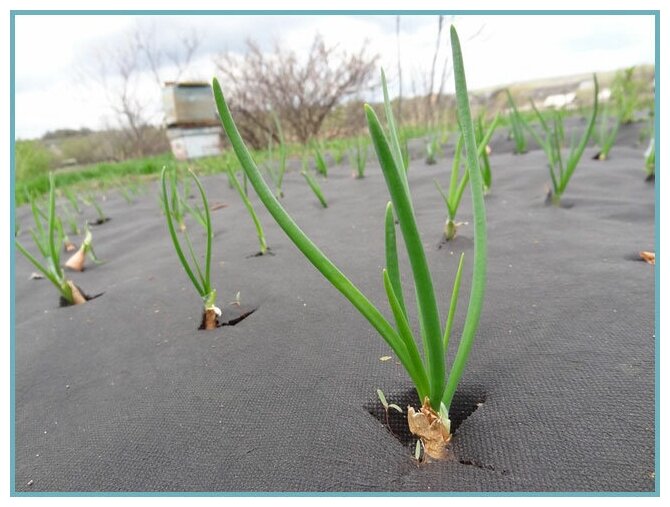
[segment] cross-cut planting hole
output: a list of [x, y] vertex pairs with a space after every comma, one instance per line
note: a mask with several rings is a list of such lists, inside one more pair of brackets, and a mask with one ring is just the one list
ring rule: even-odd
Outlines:
[[[402, 414], [391, 408], [388, 412], [388, 427], [387, 423], [387, 414], [379, 399], [375, 397], [363, 406], [367, 412], [380, 421], [383, 426], [388, 428], [391, 432], [404, 446], [409, 447], [415, 445], [417, 438], [409, 432], [407, 418], [407, 405], [412, 406], [416, 409], [421, 406], [416, 391], [412, 389], [384, 392], [388, 403], [397, 405], [403, 409]], [[480, 406], [485, 402], [486, 396], [484, 389], [480, 386], [469, 385], [465, 384], [460, 387], [455, 394], [449, 412], [452, 433], [456, 433], [460, 425]]]
[[624, 256], [625, 261], [626, 260], [640, 262], [645, 262], [651, 264], [655, 264], [655, 256], [653, 252], [647, 251], [641, 251], [636, 254], [628, 254]]
[[[77, 288], [83, 297], [87, 302], [97, 298], [103, 295], [105, 293], [104, 292], [93, 295], [89, 295], [85, 293], [77, 286]], [[67, 301], [63, 296], [59, 296], [59, 307], [61, 308], [70, 306], [74, 306], [75, 305]]]
[[104, 218], [97, 218], [96, 220], [89, 222], [88, 223], [93, 226], [98, 226], [103, 224], [111, 220], [111, 218], [110, 217], [106, 217]]
[[276, 254], [268, 247], [265, 253], [264, 253], [260, 251], [246, 256], [247, 259], [252, 258], [268, 256], [273, 256]]
[[510, 473], [504, 469], [498, 469], [492, 465], [479, 462], [478, 460], [470, 459], [460, 459], [459, 462], [460, 464], [469, 466], [473, 466], [481, 469], [499, 473], [502, 475], [507, 475]]
[[[222, 314], [218, 318], [216, 327], [231, 326], [235, 326], [252, 314], [260, 307], [256, 306], [249, 306], [236, 303], [230, 303], [221, 309]], [[204, 314], [198, 329], [202, 330], [206, 329], [205, 322], [206, 315]]]

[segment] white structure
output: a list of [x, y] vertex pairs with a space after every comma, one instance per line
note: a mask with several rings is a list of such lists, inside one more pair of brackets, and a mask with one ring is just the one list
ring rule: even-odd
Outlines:
[[163, 102], [167, 132], [173, 154], [178, 160], [185, 160], [220, 154], [223, 148], [221, 140], [223, 132], [218, 119], [211, 89], [209, 83], [199, 82], [189, 82], [185, 83], [166, 83], [163, 89]]
[[222, 131], [221, 127], [215, 126], [209, 127], [192, 127], [188, 128], [172, 127], [167, 129], [167, 134], [173, 154], [177, 160], [185, 160], [209, 156], [214, 156], [219, 155], [222, 151], [221, 135]]

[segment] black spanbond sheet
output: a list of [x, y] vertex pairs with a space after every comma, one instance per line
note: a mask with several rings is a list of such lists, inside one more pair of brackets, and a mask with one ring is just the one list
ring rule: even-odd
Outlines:
[[[59, 308], [56, 291], [45, 281], [30, 280], [31, 266], [16, 254], [16, 412], [16, 489], [20, 491], [414, 491], [651, 491], [654, 487], [654, 267], [634, 259], [640, 250], [654, 250], [654, 185], [644, 181], [643, 150], [637, 143], [639, 126], [624, 128], [608, 162], [590, 160], [598, 149], [589, 147], [565, 195], [569, 210], [543, 204], [548, 175], [544, 153], [535, 150], [519, 157], [501, 131], [492, 142], [493, 189], [486, 199], [489, 236], [488, 288], [478, 335], [453, 410], [457, 424], [450, 461], [418, 465], [412, 458], [414, 440], [407, 438], [404, 422], [393, 417], [388, 431], [374, 390], [381, 388], [391, 403], [415, 402], [410, 382], [396, 360], [379, 360], [392, 353], [366, 321], [323, 279], [284, 236], [253, 195], [274, 256], [254, 257], [258, 249], [253, 225], [223, 174], [204, 178], [211, 201], [229, 205], [215, 212], [213, 276], [222, 306], [237, 300], [258, 310], [242, 322], [210, 332], [198, 331], [201, 303], [178, 264], [158, 208], [156, 183], [131, 206], [112, 191], [102, 205], [112, 220], [92, 230], [97, 254], [106, 261], [72, 277], [88, 294], [105, 294], [83, 306]], [[388, 316], [382, 281], [384, 210], [388, 197], [378, 165], [371, 161], [365, 180], [353, 180], [350, 167], [333, 167], [322, 185], [330, 206], [323, 210], [296, 169], [286, 175], [284, 204], [307, 233]], [[447, 186], [451, 160], [443, 155], [434, 167], [412, 159], [409, 176], [420, 227], [444, 316], [460, 251], [467, 251], [461, 303], [453, 335], [460, 336], [471, 274], [472, 229], [469, 196], [465, 196], [458, 218], [463, 223], [453, 244], [440, 244], [445, 211], [433, 179]], [[29, 210], [21, 208], [16, 215], [23, 227], [20, 239], [28, 244]], [[407, 301], [413, 300], [407, 262], [402, 258]], [[424, 143], [413, 142], [420, 158]]]

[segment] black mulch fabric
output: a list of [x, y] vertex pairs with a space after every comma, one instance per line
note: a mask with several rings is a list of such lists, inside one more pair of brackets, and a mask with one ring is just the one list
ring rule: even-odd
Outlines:
[[[107, 261], [72, 277], [87, 293], [104, 295], [82, 306], [58, 308], [57, 292], [45, 281], [28, 280], [32, 267], [17, 254], [16, 279], [16, 489], [20, 491], [328, 491], [652, 491], [654, 487], [654, 267], [631, 259], [654, 246], [654, 185], [644, 181], [643, 146], [636, 145], [639, 126], [624, 128], [608, 162], [590, 160], [597, 148], [588, 149], [565, 195], [570, 210], [544, 206], [548, 174], [543, 152], [513, 155], [503, 132], [492, 143], [493, 190], [486, 198], [489, 236], [488, 288], [478, 335], [457, 399], [458, 425], [449, 461], [418, 465], [412, 458], [414, 442], [394, 414], [390, 432], [376, 397], [378, 387], [403, 408], [415, 400], [408, 378], [395, 359], [380, 361], [391, 351], [364, 319], [306, 262], [253, 197], [275, 256], [251, 257], [258, 249], [252, 223], [223, 175], [204, 178], [211, 201], [229, 204], [216, 212], [213, 275], [221, 306], [239, 300], [259, 309], [237, 325], [199, 332], [200, 301], [178, 264], [157, 205], [157, 186], [131, 206], [112, 191], [102, 206], [113, 219], [93, 230], [97, 255]], [[348, 167], [333, 167], [322, 187], [331, 207], [322, 209], [296, 170], [286, 175], [284, 204], [308, 234], [388, 316], [382, 283], [384, 210], [388, 197], [378, 165], [371, 162], [365, 180], [353, 180]], [[451, 160], [442, 156], [435, 167], [413, 159], [409, 176], [419, 222], [444, 317], [460, 250], [467, 251], [461, 302], [453, 336], [460, 336], [469, 290], [472, 242], [470, 199], [466, 194], [458, 218], [463, 221], [457, 241], [438, 248], [446, 212], [432, 180], [447, 184]], [[24, 229], [19, 238], [28, 245], [29, 209], [16, 213]], [[413, 299], [406, 257], [402, 258], [407, 302]], [[198, 225], [192, 226], [196, 243], [202, 244]], [[94, 218], [90, 207], [82, 217]]]

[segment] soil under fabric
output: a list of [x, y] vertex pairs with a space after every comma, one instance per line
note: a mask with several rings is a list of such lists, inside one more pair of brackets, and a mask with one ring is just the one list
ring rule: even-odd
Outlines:
[[[378, 417], [376, 389], [382, 389], [390, 403], [405, 403], [412, 397], [409, 379], [391, 353], [386, 344], [357, 312], [299, 253], [250, 192], [275, 256], [248, 257], [259, 250], [253, 223], [223, 174], [204, 179], [211, 201], [229, 204], [214, 213], [213, 281], [221, 308], [235, 301], [238, 290], [241, 304], [259, 308], [239, 324], [198, 332], [202, 303], [179, 266], [158, 207], [156, 183], [132, 206], [111, 191], [104, 207], [115, 220], [94, 229], [96, 251], [106, 262], [71, 276], [76, 283], [105, 296], [74, 307], [59, 308], [55, 290], [45, 281], [29, 280], [31, 265], [16, 255], [15, 487], [19, 491], [233, 491], [381, 492], [498, 491], [653, 491], [655, 486], [654, 369], [654, 266], [628, 259], [642, 250], [654, 250], [654, 185], [644, 182], [643, 146], [633, 146], [640, 125], [623, 128], [607, 162], [590, 160], [597, 148], [589, 147], [564, 197], [575, 205], [569, 209], [545, 206], [546, 158], [539, 150], [513, 156], [512, 143], [499, 133], [492, 144], [493, 191], [486, 197], [489, 237], [488, 287], [480, 327], [459, 393], [463, 414], [451, 444], [454, 459], [418, 466], [412, 458], [412, 441], [405, 446]], [[371, 299], [390, 316], [382, 284], [384, 212], [388, 196], [378, 164], [370, 162], [365, 179], [352, 180], [350, 166], [332, 167], [322, 185], [330, 208], [321, 207], [297, 170], [286, 173], [283, 203], [302, 228]], [[461, 298], [450, 357], [454, 354], [466, 310], [471, 272], [472, 220], [468, 191], [459, 212], [459, 241], [440, 245], [446, 210], [432, 180], [448, 183], [451, 160], [440, 155], [437, 165], [425, 166], [422, 156], [412, 161], [409, 175], [417, 216], [444, 318], [460, 251], [467, 251]], [[402, 256], [406, 301], [413, 301], [407, 259]], [[16, 212], [26, 241], [30, 211], [24, 207]], [[191, 228], [194, 242], [200, 246], [197, 223]]]

